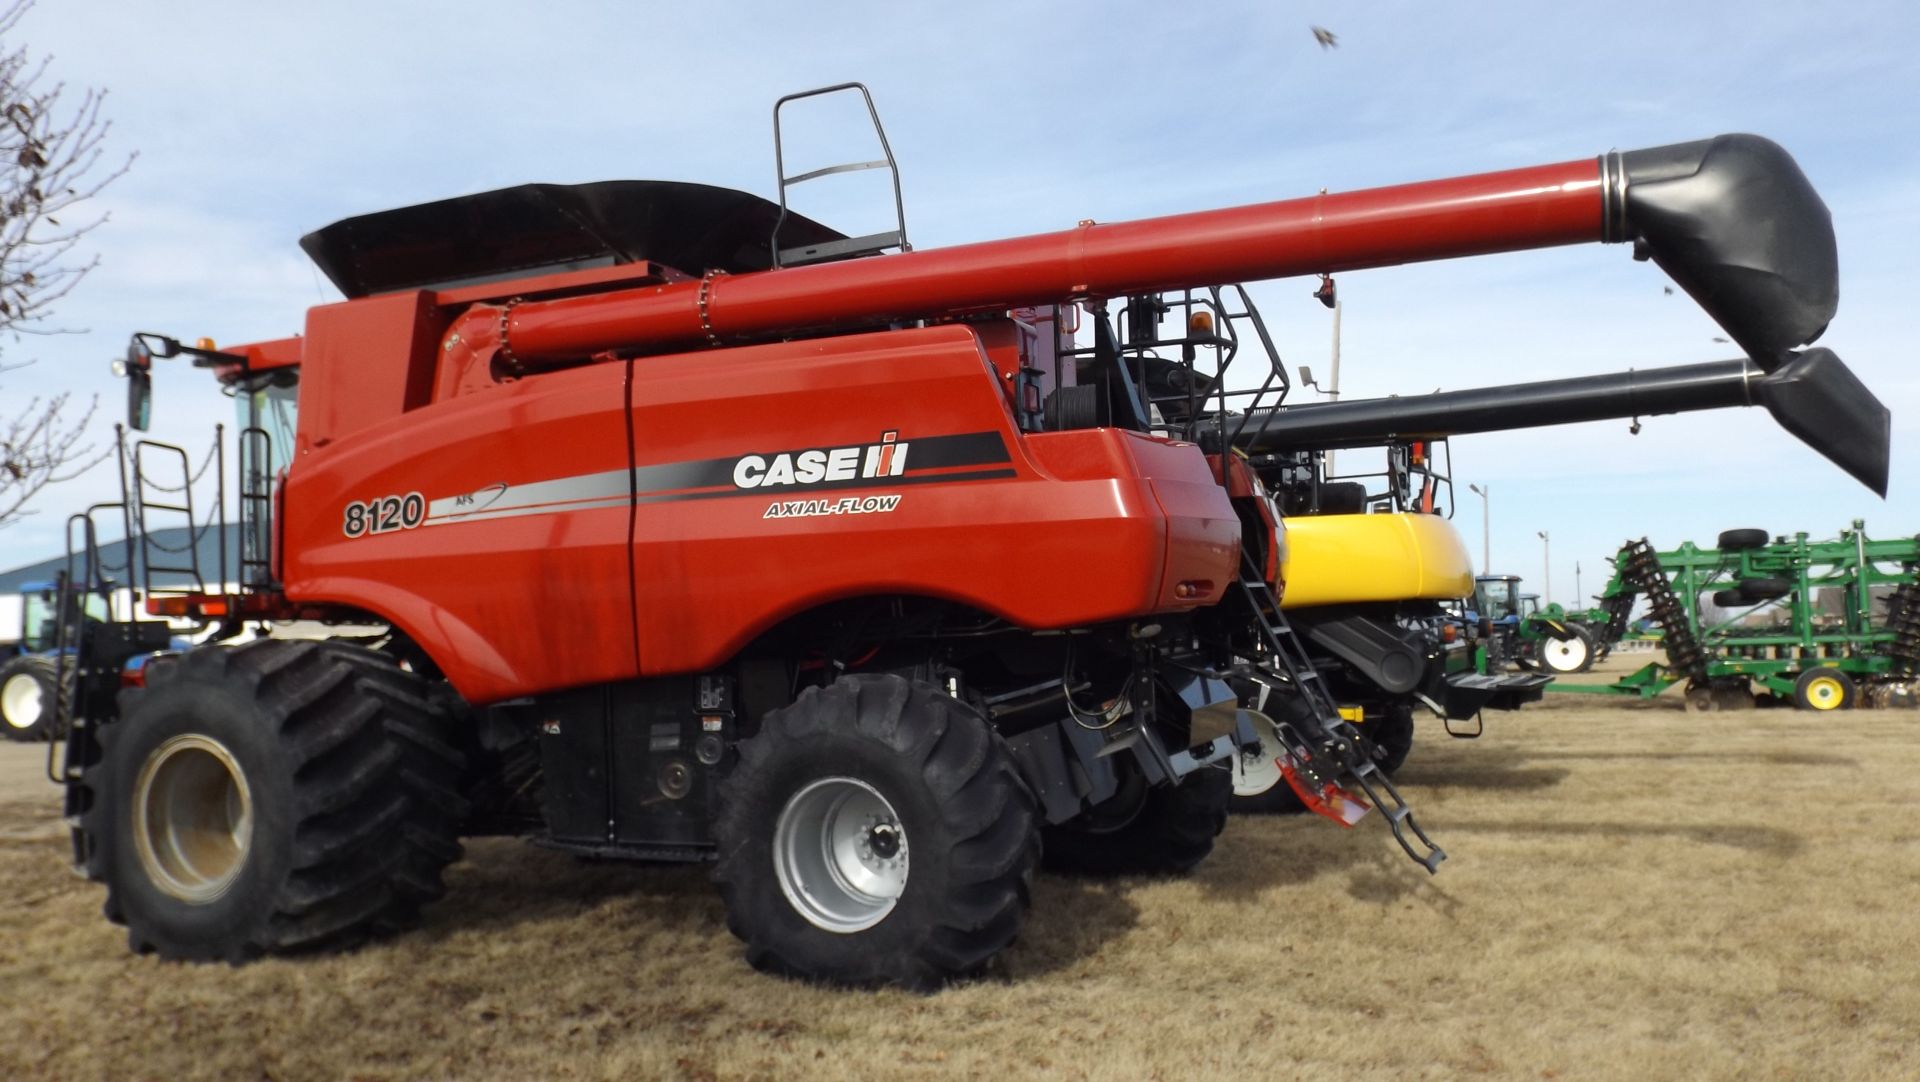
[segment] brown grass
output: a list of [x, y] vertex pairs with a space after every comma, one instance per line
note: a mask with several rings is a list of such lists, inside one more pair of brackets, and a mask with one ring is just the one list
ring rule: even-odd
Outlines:
[[1689, 717], [1672, 701], [1636, 707], [1558, 697], [1544, 708], [1490, 718], [1484, 739], [1457, 742], [1430, 726], [1402, 774], [1406, 790], [1452, 858], [1432, 880], [1397, 853], [1376, 821], [1347, 832], [1308, 818], [1234, 821], [1213, 858], [1188, 880], [1100, 884], [1043, 876], [1027, 930], [990, 978], [932, 996], [843, 992], [769, 979], [744, 966], [702, 869], [587, 865], [511, 841], [475, 842], [424, 930], [344, 956], [267, 961], [239, 969], [168, 964], [127, 954], [123, 935], [98, 915], [102, 891], [67, 872], [53, 789], [13, 766], [33, 749], [0, 748], [0, 937], [0, 1075], [9, 1078], [890, 1078], [1024, 1076], [1103, 1079], [1275, 1076], [1337, 1078], [1920, 1078], [1920, 790], [1920, 713], [1862, 712], [1817, 719], [1786, 710]]

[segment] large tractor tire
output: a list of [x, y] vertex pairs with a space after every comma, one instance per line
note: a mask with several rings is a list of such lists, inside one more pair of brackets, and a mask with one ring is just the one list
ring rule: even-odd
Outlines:
[[53, 732], [57, 698], [56, 660], [50, 657], [31, 655], [14, 658], [0, 665], [0, 728], [10, 740], [26, 742], [48, 739], [58, 735]]
[[1094, 876], [1139, 875], [1173, 876], [1189, 872], [1211, 854], [1216, 838], [1224, 828], [1234, 784], [1228, 770], [1204, 768], [1171, 786], [1148, 787], [1136, 771], [1128, 770], [1117, 795], [1068, 822], [1046, 828], [1046, 861], [1051, 869], [1073, 874]]
[[1564, 639], [1546, 637], [1537, 642], [1535, 657], [1540, 668], [1555, 675], [1569, 675], [1587, 671], [1593, 667], [1596, 652], [1592, 638], [1586, 631], [1574, 625], [1567, 625], [1573, 635]]
[[1404, 763], [1411, 749], [1414, 739], [1414, 709], [1411, 703], [1396, 702], [1390, 704], [1381, 718], [1363, 724], [1360, 729], [1374, 744], [1380, 754], [1376, 760], [1379, 771], [1390, 776], [1397, 772]]
[[[1113, 796], [1066, 822], [1048, 826], [1043, 832], [1047, 867], [1064, 873], [1093, 876], [1140, 875], [1172, 876], [1188, 873], [1208, 856], [1225, 824], [1234, 783], [1230, 769], [1200, 769], [1173, 785], [1149, 786], [1135, 764], [1122, 760], [1119, 789]], [[1192, 743], [1192, 714], [1189, 707], [1170, 686], [1157, 687], [1156, 713], [1171, 747]]]
[[464, 759], [453, 747], [445, 710], [431, 701], [427, 683], [367, 649], [317, 641], [260, 640], [236, 647], [201, 647], [149, 665], [146, 688], [123, 692], [119, 720], [101, 727], [102, 759], [85, 774], [89, 805], [83, 816], [89, 877], [106, 882], [108, 918], [127, 926], [131, 948], [169, 959], [242, 962], [260, 955], [339, 946], [411, 925], [422, 906], [443, 894], [441, 872], [462, 854], [458, 839], [467, 804], [457, 789]]
[[726, 906], [730, 931], [744, 941], [750, 965], [779, 975], [851, 985], [897, 985], [923, 991], [978, 971], [1014, 940], [1029, 906], [1031, 876], [1040, 852], [1036, 802], [983, 714], [937, 689], [896, 676], [853, 675], [803, 692], [793, 704], [766, 714], [758, 733], [741, 743], [739, 763], [719, 787], [717, 882]]

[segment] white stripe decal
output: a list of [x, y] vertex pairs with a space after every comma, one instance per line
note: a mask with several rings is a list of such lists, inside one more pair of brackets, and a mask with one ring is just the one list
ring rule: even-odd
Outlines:
[[623, 469], [512, 486], [490, 486], [473, 493], [433, 500], [429, 505], [426, 524], [431, 525], [523, 514], [588, 509], [583, 504], [599, 507], [628, 503], [631, 495], [632, 471]]

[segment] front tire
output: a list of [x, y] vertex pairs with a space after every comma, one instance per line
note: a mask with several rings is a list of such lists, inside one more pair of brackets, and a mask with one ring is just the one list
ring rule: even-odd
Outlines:
[[720, 855], [714, 874], [727, 909], [729, 929], [746, 943], [746, 958], [755, 968], [786, 976], [850, 985], [898, 985], [924, 991], [980, 970], [1015, 938], [1029, 905], [1031, 876], [1039, 855], [1036, 803], [983, 714], [932, 687], [895, 676], [854, 675], [802, 693], [792, 705], [767, 713], [758, 733], [741, 743], [739, 762], [719, 787], [721, 808], [714, 827]]
[[1593, 666], [1595, 653], [1592, 640], [1586, 632], [1576, 627], [1569, 626], [1572, 636], [1566, 639], [1545, 638], [1538, 643], [1536, 656], [1544, 669], [1557, 675], [1570, 675], [1586, 671]]
[[412, 924], [422, 905], [442, 894], [441, 871], [461, 855], [457, 834], [466, 808], [456, 786], [464, 760], [449, 744], [446, 711], [430, 702], [423, 682], [370, 650], [314, 641], [259, 640], [236, 648], [202, 647], [149, 666], [147, 687], [123, 692], [120, 719], [101, 728], [102, 759], [85, 774], [89, 805], [83, 816], [89, 877], [106, 882], [108, 918], [127, 926], [131, 948], [170, 959], [241, 962], [259, 955], [335, 946]]
[[57, 689], [56, 662], [54, 658], [38, 655], [16, 657], [0, 665], [0, 728], [10, 740], [25, 742], [44, 740], [53, 736]]
[[37, 653], [0, 664], [0, 726], [11, 741], [45, 741], [54, 735], [54, 707], [61, 693], [55, 659]]

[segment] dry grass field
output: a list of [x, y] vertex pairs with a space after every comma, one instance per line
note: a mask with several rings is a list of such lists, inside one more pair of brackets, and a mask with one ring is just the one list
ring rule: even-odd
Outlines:
[[122, 933], [99, 917], [102, 890], [69, 874], [54, 789], [38, 778], [37, 748], [0, 749], [0, 1078], [984, 1078], [1773, 1078], [1916, 1079], [1920, 1065], [1920, 713], [1860, 712], [1816, 718], [1784, 709], [1689, 717], [1675, 701], [1625, 705], [1570, 696], [1490, 723], [1479, 741], [1449, 740], [1432, 725], [1403, 772], [1404, 788], [1451, 857], [1435, 879], [1402, 858], [1376, 820], [1348, 832], [1309, 818], [1234, 821], [1213, 858], [1188, 880], [1091, 882], [1043, 876], [1027, 930], [990, 978], [932, 995], [842, 992], [760, 977], [743, 964], [701, 868], [590, 865], [511, 841], [475, 842], [425, 929], [348, 955], [271, 960], [241, 968], [180, 966], [128, 954]]

